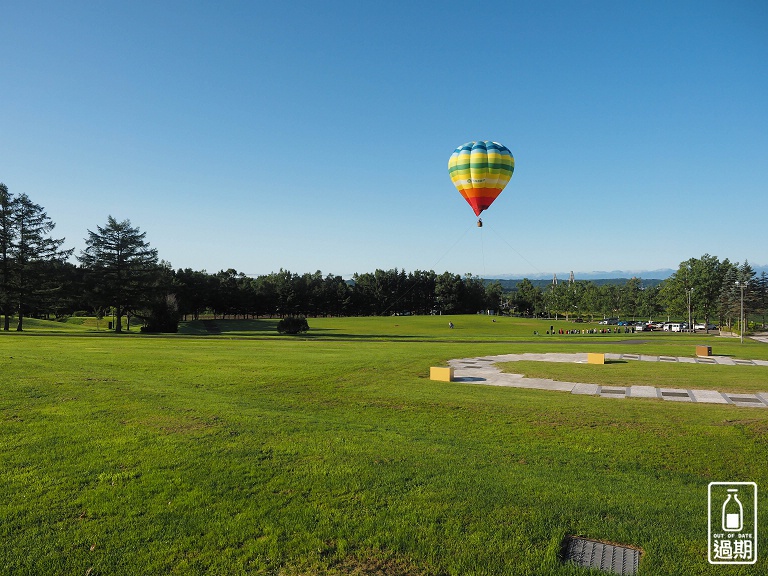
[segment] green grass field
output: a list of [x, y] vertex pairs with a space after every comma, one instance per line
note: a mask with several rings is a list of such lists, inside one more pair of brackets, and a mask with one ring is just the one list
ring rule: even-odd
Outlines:
[[[447, 317], [310, 319], [311, 332], [301, 337], [277, 337], [273, 321], [215, 321], [221, 334], [213, 336], [199, 323], [184, 324], [178, 336], [102, 335], [94, 327], [32, 323], [27, 334], [0, 334], [0, 518], [0, 574], [420, 574], [590, 575], [557, 559], [560, 540], [569, 533], [643, 548], [639, 575], [742, 575], [768, 573], [768, 511], [760, 505], [760, 559], [756, 566], [712, 566], [707, 563], [707, 484], [712, 481], [755, 481], [761, 491], [768, 483], [768, 410], [727, 406], [597, 398], [560, 393], [428, 381], [428, 368], [458, 357], [516, 352], [593, 351], [690, 355], [695, 344], [708, 343], [716, 354], [767, 359], [767, 345], [713, 337], [660, 334], [532, 336], [550, 323], [468, 316], [453, 318], [456, 328], [449, 330]], [[632, 378], [649, 378], [639, 362], [617, 365]], [[722, 375], [733, 385], [754, 375], [741, 367], [719, 367], [744, 376]], [[683, 372], [669, 376], [689, 388], [700, 375]]]

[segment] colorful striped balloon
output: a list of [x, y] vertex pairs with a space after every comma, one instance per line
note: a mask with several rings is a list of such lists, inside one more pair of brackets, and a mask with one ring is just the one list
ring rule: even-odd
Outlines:
[[488, 141], [477, 141], [464, 144], [456, 149], [451, 156], [448, 163], [449, 173], [453, 183], [472, 208], [477, 216], [491, 205], [510, 180], [514, 170], [514, 159], [509, 149], [500, 143]]

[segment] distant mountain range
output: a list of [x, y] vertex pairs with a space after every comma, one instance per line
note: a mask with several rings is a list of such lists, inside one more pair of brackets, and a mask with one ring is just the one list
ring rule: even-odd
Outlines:
[[[655, 286], [675, 273], [675, 269], [666, 268], [653, 270], [624, 270], [581, 272], [573, 272], [575, 281], [591, 281], [599, 284], [622, 284], [634, 277], [642, 279], [644, 287]], [[534, 274], [524, 275], [515, 274], [497, 275], [485, 279], [485, 282], [500, 281], [505, 289], [513, 288], [519, 282], [526, 278], [536, 286], [542, 286], [552, 282], [553, 275], [548, 273], [538, 273]], [[556, 272], [558, 282], [568, 282], [571, 272]], [[758, 277], [764, 272], [768, 275], [768, 266], [752, 266]]]
[[[676, 271], [672, 269], [661, 269], [649, 271], [625, 271], [621, 270], [605, 271], [583, 272], [573, 272], [575, 280], [616, 279], [628, 279], [634, 277], [663, 280], [667, 278]], [[498, 275], [493, 278], [506, 280], [527, 278], [530, 280], [552, 280], [553, 273], [536, 273], [527, 275], [511, 274]], [[559, 281], [568, 280], [571, 273], [570, 271], [558, 271], [556, 274]]]

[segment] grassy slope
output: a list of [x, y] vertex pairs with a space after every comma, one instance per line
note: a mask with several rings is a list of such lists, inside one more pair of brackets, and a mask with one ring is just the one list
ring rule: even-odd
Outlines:
[[[336, 324], [344, 339], [121, 338], [0, 337], [3, 394], [0, 406], [0, 515], [0, 572], [27, 574], [90, 573], [95, 574], [175, 573], [181, 574], [308, 573], [394, 556], [413, 572], [464, 574], [573, 574], [581, 571], [559, 565], [555, 553], [561, 536], [570, 532], [644, 547], [642, 574], [751, 574], [768, 569], [768, 563], [728, 570], [706, 564], [706, 485], [713, 480], [751, 480], [763, 487], [768, 481], [768, 410], [652, 402], [623, 402], [564, 394], [439, 383], [425, 379], [428, 368], [453, 357], [578, 346], [571, 340], [538, 345], [440, 342], [449, 336], [423, 327], [425, 342], [380, 341], [355, 337], [354, 329], [374, 338], [391, 330], [381, 319]], [[758, 547], [766, 550], [765, 530]], [[494, 334], [467, 337], [496, 339]], [[761, 507], [761, 527], [768, 518]]]
[[[45, 332], [53, 332], [60, 333], [67, 332], [80, 333], [86, 329], [82, 324], [85, 319], [79, 318], [77, 323], [65, 323], [48, 320], [41, 320], [33, 318], [23, 318], [23, 331], [36, 333]], [[18, 320], [14, 316], [10, 323], [10, 330], [15, 332]]]

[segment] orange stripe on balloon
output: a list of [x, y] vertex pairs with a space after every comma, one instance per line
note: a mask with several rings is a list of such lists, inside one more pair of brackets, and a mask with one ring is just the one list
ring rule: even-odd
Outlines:
[[459, 191], [472, 208], [474, 211], [476, 216], [479, 216], [481, 212], [488, 208], [499, 195], [502, 190], [498, 188], [473, 188]]

